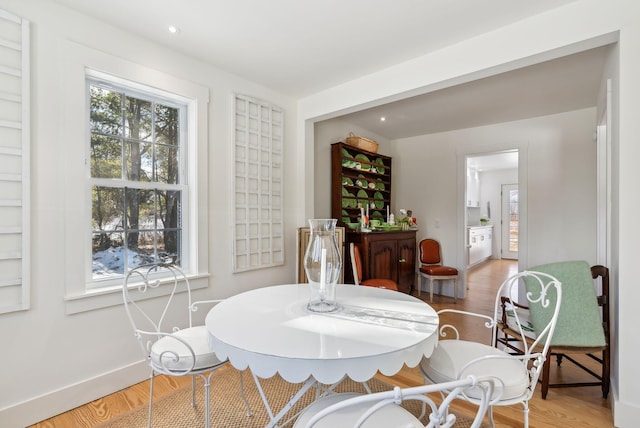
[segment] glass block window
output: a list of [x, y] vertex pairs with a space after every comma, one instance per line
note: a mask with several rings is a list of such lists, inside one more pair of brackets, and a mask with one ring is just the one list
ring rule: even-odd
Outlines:
[[233, 271], [239, 272], [284, 264], [283, 244], [282, 153], [283, 149], [284, 115], [282, 109], [271, 104], [242, 95], [236, 95], [234, 102], [235, 113], [234, 128], [234, 226]]

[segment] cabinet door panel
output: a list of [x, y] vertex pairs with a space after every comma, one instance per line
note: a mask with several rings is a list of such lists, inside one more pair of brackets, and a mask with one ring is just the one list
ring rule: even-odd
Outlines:
[[398, 241], [398, 280], [397, 280], [400, 291], [410, 293], [414, 285], [416, 273], [415, 272], [416, 248], [416, 241], [414, 237], [410, 239], [403, 239]]
[[396, 241], [384, 241], [375, 241], [370, 243], [369, 266], [369, 270], [367, 278], [383, 278], [396, 280], [397, 276], [397, 258]]
[[482, 250], [480, 244], [480, 239], [479, 235], [475, 235], [470, 237], [469, 261], [469, 264], [472, 265], [478, 262], [482, 257]]

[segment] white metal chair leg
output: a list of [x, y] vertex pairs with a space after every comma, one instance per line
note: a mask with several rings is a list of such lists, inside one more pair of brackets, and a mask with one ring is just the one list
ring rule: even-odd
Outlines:
[[434, 281], [434, 279], [432, 278], [430, 278], [430, 300], [432, 303], [433, 299]]
[[203, 376], [205, 383], [205, 426], [206, 428], [210, 428], [210, 381], [212, 376], [214, 372], [212, 370], [206, 377], [206, 379], [204, 375]]
[[192, 375], [192, 407], [196, 407], [196, 396], [195, 392], [196, 386], [196, 375]]
[[529, 426], [529, 410], [528, 403], [526, 400], [523, 404], [524, 410], [523, 408], [524, 418], [524, 428], [528, 428]]
[[493, 407], [491, 406], [489, 406], [487, 411], [490, 424], [491, 428], [495, 428], [495, 425], [493, 415]]
[[148, 428], [151, 428], [152, 416], [152, 411], [153, 391], [153, 387], [154, 375], [153, 371], [151, 371], [150, 380], [149, 400], [148, 415], [148, 425], [147, 423]]

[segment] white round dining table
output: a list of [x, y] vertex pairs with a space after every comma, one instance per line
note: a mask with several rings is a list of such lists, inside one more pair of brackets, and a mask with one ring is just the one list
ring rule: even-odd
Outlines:
[[[328, 393], [347, 376], [357, 382], [366, 382], [378, 372], [390, 376], [399, 372], [404, 365], [416, 367], [423, 357], [429, 357], [437, 343], [438, 314], [427, 303], [404, 293], [369, 286], [338, 285], [336, 292], [339, 310], [329, 313], [315, 313], [307, 309], [309, 290], [306, 284], [288, 284], [261, 288], [239, 294], [224, 300], [212, 308], [206, 317], [205, 324], [209, 334], [210, 346], [220, 360], [228, 360], [238, 370], [250, 369], [270, 419], [267, 428], [275, 427], [293, 405], [314, 385], [321, 384], [330, 385], [323, 394]], [[272, 377], [277, 374], [290, 383], [304, 383], [284, 407], [275, 416], [259, 379]]]
[[397, 373], [405, 365], [415, 368], [423, 357], [430, 355], [437, 343], [438, 316], [432, 307], [415, 297], [399, 292], [373, 287], [349, 285], [337, 285], [337, 299], [341, 309], [335, 312], [326, 314], [310, 312], [306, 307], [309, 294], [308, 286], [304, 284], [290, 284], [261, 288], [239, 294], [222, 301], [210, 310], [205, 323], [210, 335], [210, 346], [221, 360], [228, 359], [235, 368], [242, 370], [248, 368], [260, 378], [269, 378], [277, 373], [285, 380], [292, 383], [302, 382], [311, 376], [320, 383], [333, 384], [347, 376], [358, 382], [369, 380], [378, 372], [389, 376]]

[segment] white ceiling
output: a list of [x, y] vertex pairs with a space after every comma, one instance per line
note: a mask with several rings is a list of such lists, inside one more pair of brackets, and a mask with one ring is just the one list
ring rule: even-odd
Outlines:
[[[547, 0], [525, 1], [503, 0], [197, 0], [108, 0], [52, 0], [71, 8], [260, 84], [296, 98], [303, 97], [492, 30], [569, 3], [576, 0]], [[385, 138], [394, 139], [502, 122], [595, 106], [606, 50], [601, 48], [438, 91], [348, 115], [344, 118]], [[170, 24], [179, 27], [178, 33], [170, 34], [167, 29]]]
[[[525, 18], [570, 3], [576, 0], [545, 0], [525, 1], [503, 0], [152, 0], [53, 0], [56, 2], [209, 63], [217, 67], [297, 98], [302, 97], [445, 47]], [[179, 33], [171, 34], [166, 30], [170, 24], [179, 27]]]
[[[422, 135], [512, 121], [582, 109], [596, 106], [597, 99], [609, 46], [597, 48], [456, 86], [342, 116], [345, 120], [386, 138], [393, 139]], [[379, 119], [385, 117], [384, 122]]]

